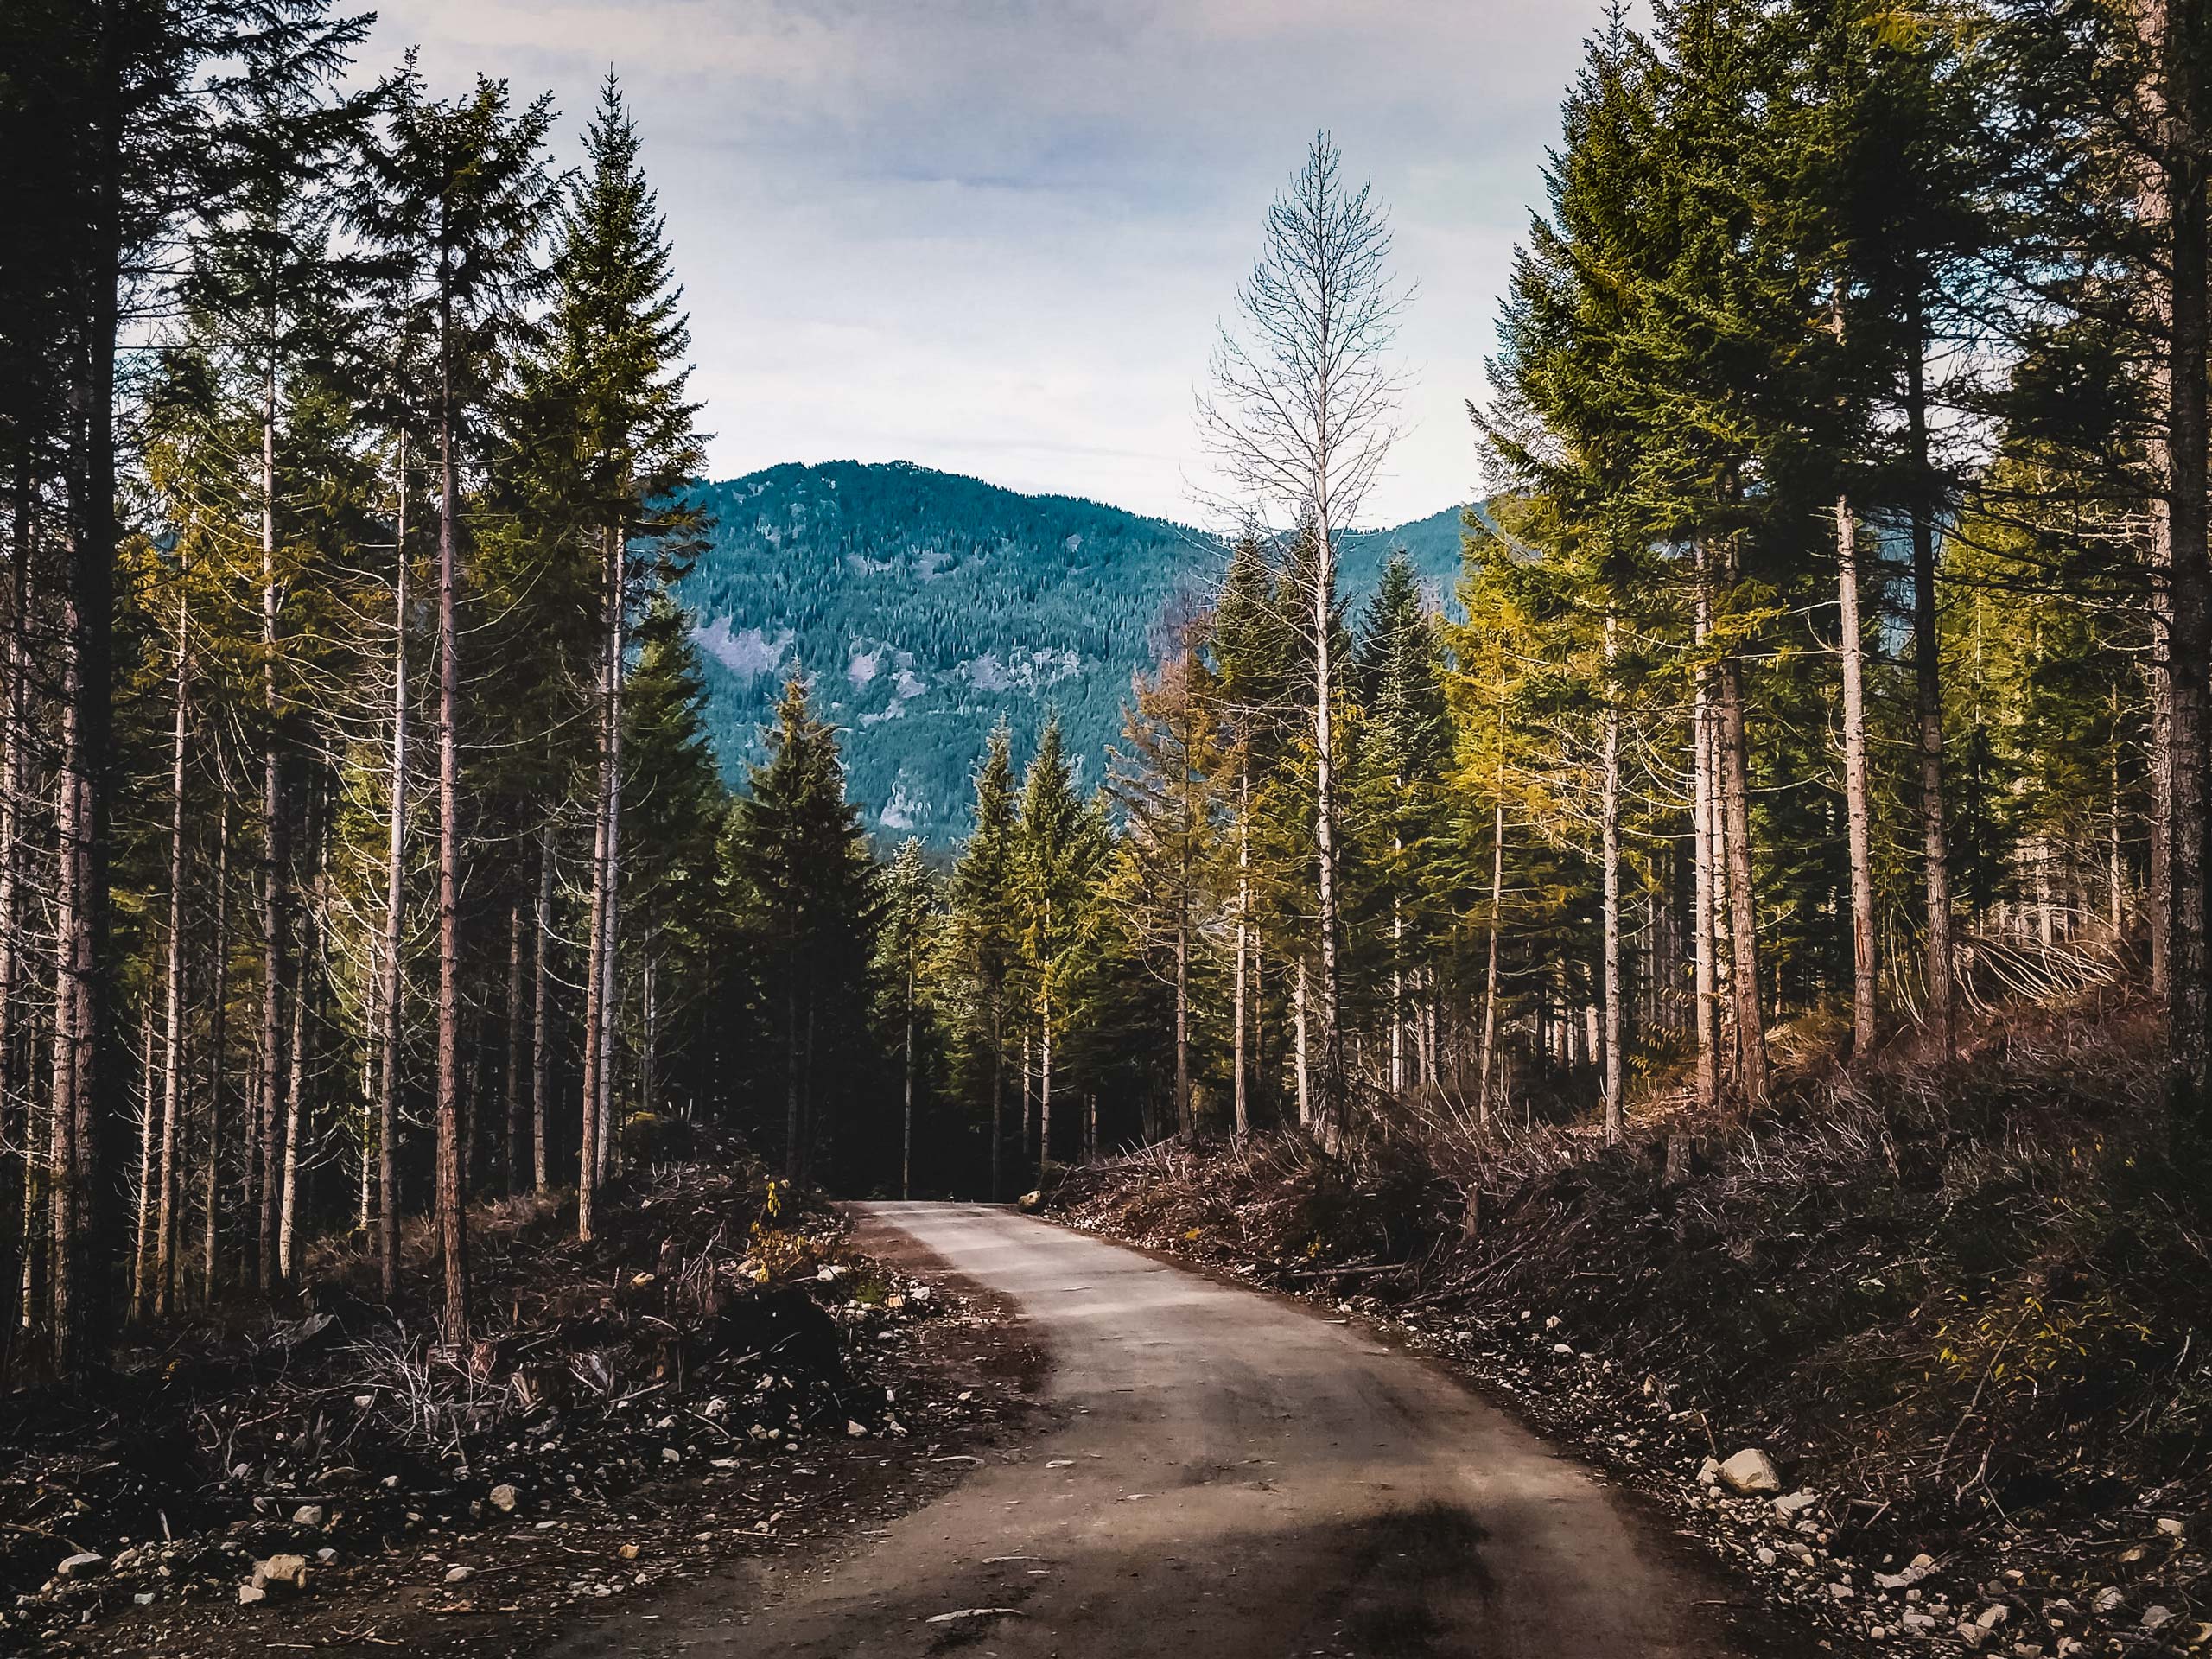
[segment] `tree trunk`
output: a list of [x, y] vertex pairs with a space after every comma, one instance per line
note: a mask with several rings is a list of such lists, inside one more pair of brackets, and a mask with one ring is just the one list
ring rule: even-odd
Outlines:
[[[1718, 813], [1713, 762], [1714, 751], [1710, 671], [1700, 664], [1697, 673], [1693, 711], [1694, 779], [1694, 891], [1693, 894], [1694, 1010], [1699, 1102], [1709, 1109], [1718, 1103], [1720, 1085], [1718, 979], [1716, 949]], [[1710, 631], [1710, 590], [1707, 550], [1701, 541], [1697, 547], [1695, 639], [1701, 652]]]
[[1233, 1066], [1232, 1108], [1235, 1133], [1240, 1140], [1249, 1133], [1250, 1118], [1248, 1095], [1247, 1038], [1249, 1021], [1247, 970], [1249, 950], [1251, 890], [1249, 868], [1249, 824], [1250, 797], [1249, 765], [1240, 766], [1240, 803], [1238, 825], [1238, 880], [1235, 938]]
[[549, 993], [546, 953], [550, 933], [554, 873], [552, 833], [549, 826], [541, 835], [541, 867], [536, 912], [532, 958], [531, 1099], [533, 1175], [536, 1193], [543, 1198], [550, 1191], [547, 1153], [547, 1115], [550, 1054], [548, 1020]]
[[1004, 1192], [1002, 1175], [1003, 1151], [1004, 1063], [1003, 1014], [1004, 985], [1000, 983], [992, 988], [992, 1087], [991, 1198], [994, 1202], [1003, 1202]]
[[[1040, 1189], [1051, 1159], [1051, 1141], [1053, 1046], [1052, 1016], [1052, 980], [1049, 968], [1043, 979], [1039, 1037], [1040, 1044], [1039, 1124], [1038, 1163]], [[1046, 906], [1046, 928], [1050, 929], [1050, 901]]]
[[187, 834], [186, 787], [189, 705], [189, 606], [184, 585], [186, 575], [181, 562], [178, 569], [177, 644], [175, 659], [175, 701], [170, 785], [172, 791], [169, 859], [169, 901], [164, 995], [163, 1078], [156, 1218], [154, 1310], [157, 1317], [168, 1313], [175, 1283], [175, 1258], [178, 1129], [182, 1109], [185, 965], [184, 915]]
[[1609, 607], [1605, 620], [1605, 708], [1604, 715], [1603, 848], [1603, 933], [1602, 1041], [1604, 1130], [1607, 1144], [1618, 1144], [1623, 1134], [1624, 1073], [1622, 1060], [1622, 951], [1620, 898], [1620, 733], [1617, 694], [1611, 679], [1617, 652], [1617, 619]]
[[605, 936], [601, 956], [601, 1055], [597, 1082], [599, 1095], [597, 1113], [599, 1179], [605, 1179], [613, 1138], [613, 1068], [620, 1019], [617, 963], [620, 856], [622, 717], [625, 617], [624, 550], [618, 531], [607, 531], [609, 593], [609, 687], [607, 798], [607, 899], [601, 912]]
[[506, 1062], [504, 1079], [506, 1119], [504, 1154], [506, 1190], [512, 1195], [525, 1189], [520, 1162], [524, 1130], [524, 1104], [522, 1085], [522, 1055], [523, 905], [518, 899], [511, 908], [505, 1015]]
[[1877, 957], [1871, 842], [1871, 806], [1863, 668], [1863, 633], [1854, 514], [1847, 497], [1839, 496], [1834, 511], [1839, 578], [1844, 756], [1853, 937], [1853, 1052], [1861, 1058], [1872, 1053], [1876, 1039]]
[[216, 1294], [220, 1235], [220, 1172], [222, 1162], [222, 1094], [227, 1051], [227, 998], [229, 969], [228, 887], [230, 830], [229, 804], [226, 800], [219, 811], [212, 980], [207, 1161], [204, 1175], [204, 1223], [201, 1268], [203, 1303], [213, 1305]]
[[439, 675], [438, 746], [440, 830], [438, 893], [440, 963], [436, 1074], [436, 1209], [444, 1282], [442, 1313], [446, 1344], [460, 1350], [468, 1335], [468, 1290], [460, 1137], [460, 953], [458, 899], [460, 857], [458, 717], [459, 464], [452, 379], [453, 323], [448, 301], [441, 314], [442, 378], [440, 404]]
[[66, 1376], [79, 1370], [87, 1332], [86, 1313], [79, 1306], [84, 1252], [79, 1236], [87, 1196], [82, 1188], [78, 1130], [79, 1072], [87, 1056], [82, 1024], [85, 963], [78, 916], [85, 899], [88, 806], [78, 714], [83, 700], [77, 683], [83, 673], [73, 595], [68, 602], [56, 812], [57, 880], [54, 909], [55, 963], [50, 1135], [48, 1164], [51, 1238], [48, 1251], [49, 1322], [55, 1374]]
[[159, 1114], [156, 1104], [156, 1025], [154, 1009], [149, 1001], [143, 1012], [138, 1072], [140, 1160], [134, 1195], [136, 1229], [130, 1276], [130, 1317], [134, 1324], [143, 1318], [145, 1309], [152, 1262], [155, 1205], [156, 1125]]
[[1308, 1008], [1308, 975], [1306, 957], [1301, 953], [1297, 959], [1294, 995], [1294, 1033], [1296, 1098], [1300, 1127], [1313, 1130], [1314, 1120], [1309, 1047]]
[[1334, 1151], [1344, 1133], [1344, 1084], [1343, 1041], [1339, 1019], [1339, 976], [1336, 880], [1335, 798], [1332, 699], [1334, 679], [1332, 626], [1335, 617], [1335, 570], [1332, 537], [1325, 483], [1318, 493], [1316, 530], [1318, 540], [1313, 599], [1315, 633], [1315, 810], [1319, 944], [1320, 955], [1318, 990], [1321, 1072], [1318, 1131], [1322, 1145]]
[[405, 853], [409, 752], [408, 683], [408, 634], [410, 574], [407, 540], [406, 436], [403, 431], [398, 440], [394, 600], [393, 693], [383, 950], [380, 965], [381, 1046], [378, 1092], [378, 1249], [382, 1291], [388, 1303], [397, 1294], [399, 1255], [397, 1148], [404, 1008]]
[[1741, 658], [1732, 648], [1722, 659], [1718, 671], [1722, 806], [1731, 931], [1731, 982], [1738, 1041], [1738, 1083], [1746, 1106], [1762, 1106], [1768, 1098], [1768, 1068], [1762, 1010], [1750, 836], [1748, 741], [1743, 696]]
[[303, 1126], [303, 1081], [306, 1066], [306, 1010], [309, 998], [308, 945], [304, 937], [297, 941], [298, 950], [294, 972], [290, 1041], [291, 1059], [281, 1140], [282, 1168], [278, 1232], [277, 1280], [289, 1285], [295, 1278], [295, 1236], [297, 1205], [300, 1151]]
[[1914, 650], [1927, 918], [1925, 969], [1929, 1026], [1941, 1051], [1948, 1054], [1953, 1046], [1952, 998], [1951, 887], [1943, 788], [1943, 732], [1936, 582], [1936, 533], [1933, 469], [1930, 463], [1924, 383], [1925, 328], [1916, 293], [1912, 302], [1907, 368], [1907, 421], [1914, 479], [1910, 505], [1914, 610]]
[[259, 1228], [255, 1281], [264, 1289], [274, 1287], [277, 1268], [277, 1209], [280, 1179], [277, 1135], [285, 1090], [282, 988], [288, 969], [284, 953], [289, 928], [285, 868], [287, 861], [277, 671], [280, 593], [276, 569], [274, 448], [275, 385], [273, 364], [264, 378], [261, 436], [261, 531], [264, 714], [267, 723], [264, 761], [262, 909], [264, 975], [260, 1092], [257, 1121], [259, 1135]]
[[1186, 886], [1184, 907], [1177, 920], [1175, 961], [1175, 1084], [1179, 1132], [1187, 1139], [1196, 1134], [1191, 1090], [1189, 1028], [1189, 932]]
[[1498, 1023], [1500, 916], [1502, 912], [1505, 810], [1502, 797], [1503, 767], [1501, 760], [1501, 798], [1494, 807], [1493, 834], [1493, 867], [1489, 912], [1484, 1001], [1478, 1084], [1478, 1123], [1484, 1129], [1489, 1127], [1491, 1111], [1493, 1058]]

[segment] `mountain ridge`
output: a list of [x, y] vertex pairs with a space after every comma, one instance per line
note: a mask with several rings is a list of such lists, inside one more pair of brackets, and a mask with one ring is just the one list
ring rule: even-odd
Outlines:
[[[821, 714], [843, 729], [849, 791], [874, 833], [947, 846], [965, 828], [972, 767], [998, 718], [1009, 719], [1020, 764], [1050, 709], [1058, 711], [1087, 786], [1096, 782], [1105, 745], [1116, 736], [1132, 670], [1151, 661], [1154, 629], [1179, 595], [1205, 593], [1226, 563], [1226, 543], [1206, 531], [1076, 496], [1026, 493], [908, 462], [789, 462], [692, 488], [687, 499], [708, 518], [705, 546], [675, 591], [691, 613], [709, 690], [708, 721], [724, 772], [734, 784], [765, 753], [760, 734], [782, 683], [796, 670], [809, 676]], [[1339, 545], [1345, 592], [1355, 600], [1373, 585], [1392, 547], [1404, 546], [1433, 592], [1447, 600], [1459, 572], [1460, 507], [1387, 530], [1349, 534]]]

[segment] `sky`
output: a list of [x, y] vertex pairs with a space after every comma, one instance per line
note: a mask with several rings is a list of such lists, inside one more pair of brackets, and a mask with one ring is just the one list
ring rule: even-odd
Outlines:
[[1398, 275], [1415, 289], [1398, 333], [1402, 433], [1363, 519], [1395, 524], [1471, 499], [1481, 475], [1465, 402], [1483, 397], [1499, 299], [1558, 127], [1559, 104], [1603, 0], [372, 0], [380, 13], [361, 67], [377, 70], [414, 45], [434, 95], [460, 92], [478, 71], [556, 97], [564, 162], [610, 69], [630, 99], [686, 291], [712, 475], [725, 478], [782, 461], [906, 460], [1027, 491], [1076, 494], [1182, 521], [1206, 520], [1209, 474], [1192, 413], [1217, 330], [1258, 248], [1262, 214], [1321, 127], [1390, 210]]

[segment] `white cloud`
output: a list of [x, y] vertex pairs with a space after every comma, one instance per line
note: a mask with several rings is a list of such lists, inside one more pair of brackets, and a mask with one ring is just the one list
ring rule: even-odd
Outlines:
[[894, 0], [383, 0], [372, 50], [380, 63], [416, 41], [434, 89], [458, 90], [477, 69], [556, 92], [570, 136], [609, 66], [621, 74], [640, 125], [687, 289], [714, 472], [727, 476], [784, 460], [902, 459], [1185, 518], [1195, 511], [1186, 480], [1200, 470], [1190, 410], [1213, 331], [1252, 255], [1262, 213], [1320, 125], [1394, 209], [1401, 270], [1421, 287], [1401, 337], [1410, 381], [1404, 438], [1371, 505], [1378, 522], [1413, 518], [1465, 496], [1478, 472], [1461, 404], [1478, 395], [1510, 257], [1557, 129], [1557, 104], [1601, 0], [976, 0], [957, 6]]

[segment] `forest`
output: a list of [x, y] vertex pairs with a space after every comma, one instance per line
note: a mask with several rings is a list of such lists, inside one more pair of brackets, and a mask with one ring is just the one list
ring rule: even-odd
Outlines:
[[[704, 515], [704, 545], [677, 587], [677, 600], [695, 613], [709, 691], [709, 728], [732, 784], [758, 759], [779, 687], [793, 671], [806, 673], [826, 716], [842, 728], [849, 789], [871, 830], [894, 839], [915, 833], [932, 852], [950, 849], [968, 825], [974, 770], [1001, 714], [1019, 742], [1033, 742], [1048, 713], [1058, 713], [1086, 781], [1095, 785], [1135, 670], [1151, 666], [1160, 623], [1207, 603], [1226, 566], [1229, 548], [1220, 535], [1066, 497], [1033, 497], [902, 463], [830, 462], [808, 468], [789, 464], [693, 490], [685, 499]], [[1340, 578], [1348, 596], [1371, 593], [1391, 552], [1403, 547], [1436, 600], [1451, 602], [1460, 564], [1461, 513], [1452, 507], [1410, 524], [1348, 533], [1339, 544]]]
[[[586, 1242], [609, 1193], [702, 1125], [737, 1131], [786, 1179], [842, 1192], [1012, 1197], [1120, 1147], [1285, 1132], [1352, 1170], [1394, 1141], [1471, 1147], [1551, 1126], [1609, 1145], [1677, 1104], [1755, 1112], [1821, 1068], [1904, 1047], [1944, 1064], [1994, 1010], [2117, 986], [2155, 1007], [2164, 1144], [2193, 1170], [2209, 1122], [2204, 829], [2208, 784], [2207, 24], [2198, 8], [1999, 0], [1895, 8], [1668, 0], [1641, 30], [1618, 7], [1590, 41], [1515, 267], [1490, 380], [1466, 404], [1489, 490], [1448, 596], [1402, 554], [1363, 592], [1362, 498], [1389, 452], [1399, 285], [1386, 213], [1322, 133], [1274, 207], [1200, 401], [1198, 438], [1220, 467], [1224, 529], [1079, 656], [1145, 651], [1103, 753], [1057, 715], [990, 733], [957, 845], [878, 839], [887, 802], [852, 799], [836, 663], [798, 662], [753, 740], [709, 710], [709, 622], [881, 645], [845, 614], [884, 563], [967, 556], [854, 527], [914, 514], [849, 499], [783, 574], [702, 561], [769, 483], [707, 486], [677, 270], [620, 84], [610, 75], [572, 162], [554, 153], [550, 100], [356, 66], [367, 22], [316, 0], [25, 0], [0, 25], [7, 254], [0, 270], [0, 422], [10, 527], [0, 791], [0, 1376], [52, 1380], [99, 1369], [134, 1327], [295, 1292], [318, 1242], [369, 1251], [392, 1298], [411, 1225], [435, 1239], [432, 1311], [450, 1343], [471, 1332], [471, 1216], [506, 1193], [569, 1194]], [[1030, 533], [975, 485], [969, 552]], [[1135, 519], [1149, 571], [1173, 528]]]

